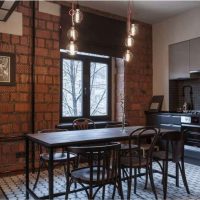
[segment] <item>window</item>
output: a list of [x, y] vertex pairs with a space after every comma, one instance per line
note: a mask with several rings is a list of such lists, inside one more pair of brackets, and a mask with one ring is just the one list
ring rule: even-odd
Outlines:
[[93, 54], [85, 55], [81, 54], [74, 57], [70, 57], [65, 53], [61, 53], [61, 122], [71, 121], [76, 118], [81, 117], [85, 117], [90, 118], [94, 120], [110, 120], [111, 116], [111, 70], [110, 57], [106, 56], [102, 56]]

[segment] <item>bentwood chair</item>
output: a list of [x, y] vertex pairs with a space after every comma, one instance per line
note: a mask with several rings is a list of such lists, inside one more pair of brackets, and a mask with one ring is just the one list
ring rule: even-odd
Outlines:
[[[72, 164], [74, 168], [77, 163], [77, 155], [70, 153], [69, 159], [67, 156], [67, 152], [63, 149], [53, 153], [53, 159], [54, 167], [58, 165], [63, 165], [64, 169], [65, 176], [67, 177], [66, 164], [68, 162]], [[40, 175], [41, 170], [48, 167], [49, 155], [45, 150], [45, 149], [40, 146], [39, 147], [39, 153], [40, 151], [39, 160], [39, 166], [37, 174], [35, 183], [34, 184], [33, 189], [35, 189], [37, 185]], [[66, 131], [68, 130], [60, 129], [45, 129], [37, 132], [45, 134], [46, 133], [50, 134], [53, 132], [57, 132]]]
[[[129, 145], [127, 143], [123, 142], [121, 142], [121, 153], [122, 155], [126, 155], [126, 154], [129, 149]], [[120, 122], [116, 124], [108, 124], [107, 123], [106, 128], [117, 128], [122, 127], [122, 123]], [[137, 145], [135, 144], [131, 144], [131, 148], [133, 149], [137, 148]], [[125, 126], [128, 126], [128, 124], [127, 122]]]
[[[167, 197], [167, 182], [168, 176], [175, 178], [177, 188], [179, 185], [179, 170], [180, 170], [183, 182], [185, 187], [188, 194], [190, 194], [190, 193], [185, 173], [184, 158], [184, 143], [186, 134], [186, 130], [181, 132], [175, 131], [170, 133], [164, 134], [161, 137], [162, 144], [164, 145], [163, 150], [159, 151], [153, 153], [153, 160], [157, 162], [159, 165], [161, 169], [163, 176], [163, 182], [162, 180], [163, 186], [164, 199], [168, 198]], [[171, 162], [175, 164], [175, 176], [172, 175], [168, 173], [168, 163]]]
[[[152, 189], [156, 199], [158, 197], [157, 196], [154, 183], [152, 169], [152, 155], [155, 148], [154, 148], [157, 142], [159, 134], [159, 131], [154, 128], [146, 127], [144, 128], [139, 128], [135, 130], [130, 134], [129, 139], [129, 150], [126, 156], [121, 157], [121, 168], [122, 170], [126, 175], [128, 186], [128, 190], [127, 199], [130, 199], [131, 193], [132, 178], [134, 178], [134, 192], [136, 195], [137, 181], [137, 177], [141, 175], [140, 173], [140, 169], [142, 168], [146, 169], [145, 175], [146, 177], [145, 187], [147, 185], [148, 177], [149, 176]], [[144, 158], [142, 155], [142, 151], [141, 147], [144, 139], [149, 138], [151, 142], [151, 143], [147, 156]], [[132, 149], [131, 145], [136, 143], [137, 145], [137, 149]], [[136, 173], [138, 169], [139, 173]]]
[[[123, 195], [122, 188], [120, 180], [120, 170], [119, 166], [120, 162], [120, 143], [108, 143], [110, 144], [93, 146], [71, 147], [67, 148], [68, 152], [72, 152], [78, 154], [85, 156], [87, 161], [88, 161], [86, 166], [75, 169], [70, 172], [70, 167], [68, 162], [68, 174], [72, 174], [68, 179], [67, 183], [66, 200], [70, 191], [70, 187], [73, 182], [75, 182], [81, 185], [85, 191], [89, 199], [94, 199], [98, 191], [102, 188], [102, 198], [104, 198], [105, 192], [105, 186], [108, 184], [113, 184], [114, 188], [112, 198], [114, 198], [116, 187], [117, 187], [120, 195], [123, 200]], [[71, 155], [68, 153], [68, 158]], [[96, 189], [94, 192], [94, 185]]]
[[84, 118], [78, 118], [74, 120], [73, 123], [73, 128], [76, 130], [82, 130], [92, 128], [96, 128], [94, 121], [90, 120], [92, 119]]

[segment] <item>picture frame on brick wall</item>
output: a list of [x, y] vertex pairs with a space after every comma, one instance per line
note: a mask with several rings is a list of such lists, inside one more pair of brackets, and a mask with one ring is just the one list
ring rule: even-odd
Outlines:
[[16, 68], [16, 64], [15, 55], [14, 53], [0, 52], [0, 86], [10, 86], [15, 85]]

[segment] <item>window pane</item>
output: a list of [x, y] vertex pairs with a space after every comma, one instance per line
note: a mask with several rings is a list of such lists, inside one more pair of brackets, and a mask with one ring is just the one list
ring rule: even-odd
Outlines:
[[83, 103], [82, 96], [83, 87], [82, 83], [83, 65], [82, 61], [75, 60], [63, 59], [63, 84], [62, 88], [63, 92], [62, 106], [63, 114], [62, 112], [63, 117], [71, 117], [82, 116], [82, 101]]
[[108, 76], [108, 65], [103, 63], [99, 63], [91, 62], [90, 67], [90, 115], [93, 116], [98, 116], [107, 115], [108, 113], [107, 107], [108, 101]]

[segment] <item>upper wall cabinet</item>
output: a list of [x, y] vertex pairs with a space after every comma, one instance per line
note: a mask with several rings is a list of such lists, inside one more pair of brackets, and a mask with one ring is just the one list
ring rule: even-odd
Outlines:
[[190, 40], [190, 66], [189, 70], [192, 71], [200, 71], [200, 38], [198, 38]]
[[189, 41], [186, 41], [182, 42], [175, 44], [169, 46], [169, 79], [173, 80], [174, 79], [179, 79], [188, 78], [190, 77], [189, 70]]

